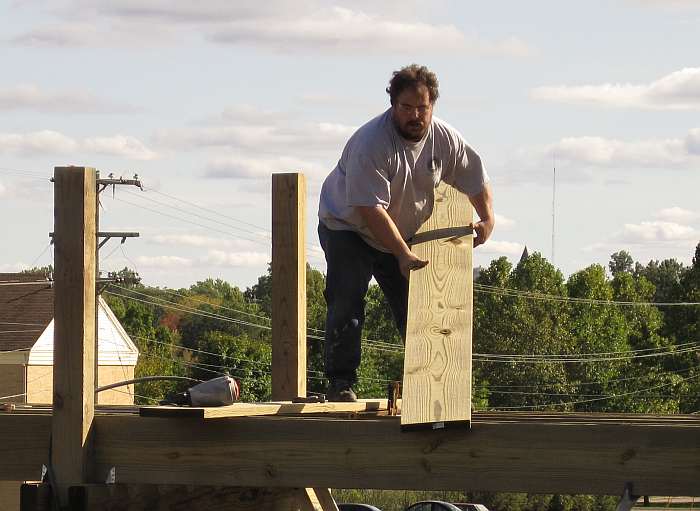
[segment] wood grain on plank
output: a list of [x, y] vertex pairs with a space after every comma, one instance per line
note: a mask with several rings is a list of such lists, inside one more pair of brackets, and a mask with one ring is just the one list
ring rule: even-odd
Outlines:
[[217, 418], [278, 415], [345, 413], [387, 410], [387, 399], [361, 399], [353, 403], [336, 402], [314, 403], [272, 402], [262, 403], [235, 403], [231, 405], [219, 407], [202, 408], [180, 407], [174, 406], [140, 407], [140, 413], [141, 417], [162, 417], [212, 419]]
[[353, 420], [318, 417], [251, 417], [208, 421], [147, 419], [130, 416], [97, 416], [94, 478], [100, 481], [111, 467], [117, 467], [118, 480], [123, 482], [200, 484], [213, 485], [234, 483], [241, 486], [363, 488], [560, 493], [615, 494], [628, 481], [634, 481], [635, 491], [652, 495], [693, 495], [700, 489], [700, 418], [692, 425], [601, 423], [597, 424], [538, 422], [473, 423], [472, 430], [450, 429], [401, 434], [399, 419], [393, 417]]
[[54, 285], [55, 291], [54, 314], [52, 460], [58, 486], [63, 498], [69, 484], [85, 482], [86, 472], [89, 462], [89, 445], [94, 413], [95, 379], [95, 331], [96, 305], [95, 260], [97, 236], [96, 225], [96, 172], [94, 168], [76, 167], [56, 167], [54, 177], [54, 235], [55, 257]]
[[306, 223], [305, 219], [306, 205], [305, 179], [302, 173], [282, 173], [272, 175], [272, 234], [272, 397], [276, 400], [287, 400], [306, 395], [306, 276], [305, 241]]
[[[401, 416], [402, 427], [455, 422], [467, 422], [471, 420], [471, 345], [472, 323], [472, 236], [456, 238], [442, 238], [416, 244], [411, 248], [417, 256], [430, 262], [425, 268], [411, 271]], [[443, 182], [436, 190], [434, 212], [418, 233], [469, 225], [472, 220], [472, 208], [467, 197]]]

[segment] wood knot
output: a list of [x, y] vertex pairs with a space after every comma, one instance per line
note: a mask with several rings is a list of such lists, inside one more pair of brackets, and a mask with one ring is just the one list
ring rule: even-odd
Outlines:
[[621, 464], [625, 465], [624, 464], [635, 457], [636, 455], [635, 451], [631, 449], [627, 449], [629, 450], [624, 451], [621, 456], [620, 459]]
[[441, 329], [438, 331], [443, 335], [447, 336], [451, 334], [453, 332], [449, 329], [445, 328]]

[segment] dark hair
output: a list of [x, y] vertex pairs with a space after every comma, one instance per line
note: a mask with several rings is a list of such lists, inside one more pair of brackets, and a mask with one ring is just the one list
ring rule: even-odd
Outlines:
[[398, 71], [394, 71], [386, 91], [390, 96], [392, 106], [400, 93], [407, 89], [415, 88], [422, 83], [428, 88], [431, 105], [435, 103], [439, 96], [438, 85], [439, 87], [437, 76], [425, 66], [420, 66], [416, 64], [412, 64], [404, 67]]

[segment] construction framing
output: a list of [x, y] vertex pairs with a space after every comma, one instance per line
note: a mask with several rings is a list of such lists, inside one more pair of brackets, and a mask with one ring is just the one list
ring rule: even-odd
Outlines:
[[[55, 171], [83, 190], [83, 200], [66, 201], [56, 190], [56, 243], [60, 243], [68, 228], [79, 239], [62, 255], [57, 248], [56, 270], [64, 274], [76, 297], [75, 308], [55, 320], [58, 337], [60, 322], [84, 329], [69, 340], [56, 338], [58, 348], [82, 363], [58, 360], [54, 371], [59, 397], [52, 412], [49, 408], [21, 408], [0, 415], [0, 480], [39, 480], [42, 466], [51, 466], [53, 482], [64, 504], [80, 510], [105, 509], [169, 509], [187, 502], [188, 509], [334, 509], [328, 488], [443, 489], [544, 493], [621, 494], [626, 483], [632, 483], [636, 495], [700, 495], [700, 417], [606, 414], [473, 413], [470, 428], [401, 432], [400, 419], [381, 410], [344, 412], [262, 416], [165, 418], [139, 416], [136, 409], [92, 409], [91, 389], [86, 389], [94, 347], [90, 332], [91, 307], [88, 288], [94, 291], [94, 271], [90, 272], [90, 253], [94, 254], [95, 234], [90, 224], [90, 177], [95, 170], [75, 167]], [[288, 368], [273, 367], [273, 374], [285, 374], [277, 400], [305, 392], [302, 366], [297, 362], [305, 342], [300, 295], [304, 282], [297, 274], [275, 289], [290, 316], [282, 346], [293, 346], [286, 356], [272, 359]], [[285, 196], [272, 199], [298, 212], [288, 220], [297, 223], [297, 229], [288, 228], [299, 244], [304, 193], [290, 193], [288, 186], [303, 185], [301, 178], [287, 178]], [[46, 509], [47, 485], [24, 485], [22, 511]], [[286, 251], [287, 267], [301, 268], [304, 250], [293, 246]], [[80, 235], [69, 225], [61, 227], [59, 217], [81, 222]], [[68, 252], [81, 250], [81, 258]], [[74, 271], [80, 264], [82, 276]]]

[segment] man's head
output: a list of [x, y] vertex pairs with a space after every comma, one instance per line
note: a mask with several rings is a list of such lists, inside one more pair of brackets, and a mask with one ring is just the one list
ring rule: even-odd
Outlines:
[[437, 76], [426, 67], [413, 64], [394, 72], [386, 91], [390, 96], [392, 108], [392, 117], [396, 128], [400, 135], [410, 141], [420, 141], [428, 130], [432, 119], [432, 108], [439, 96]]

